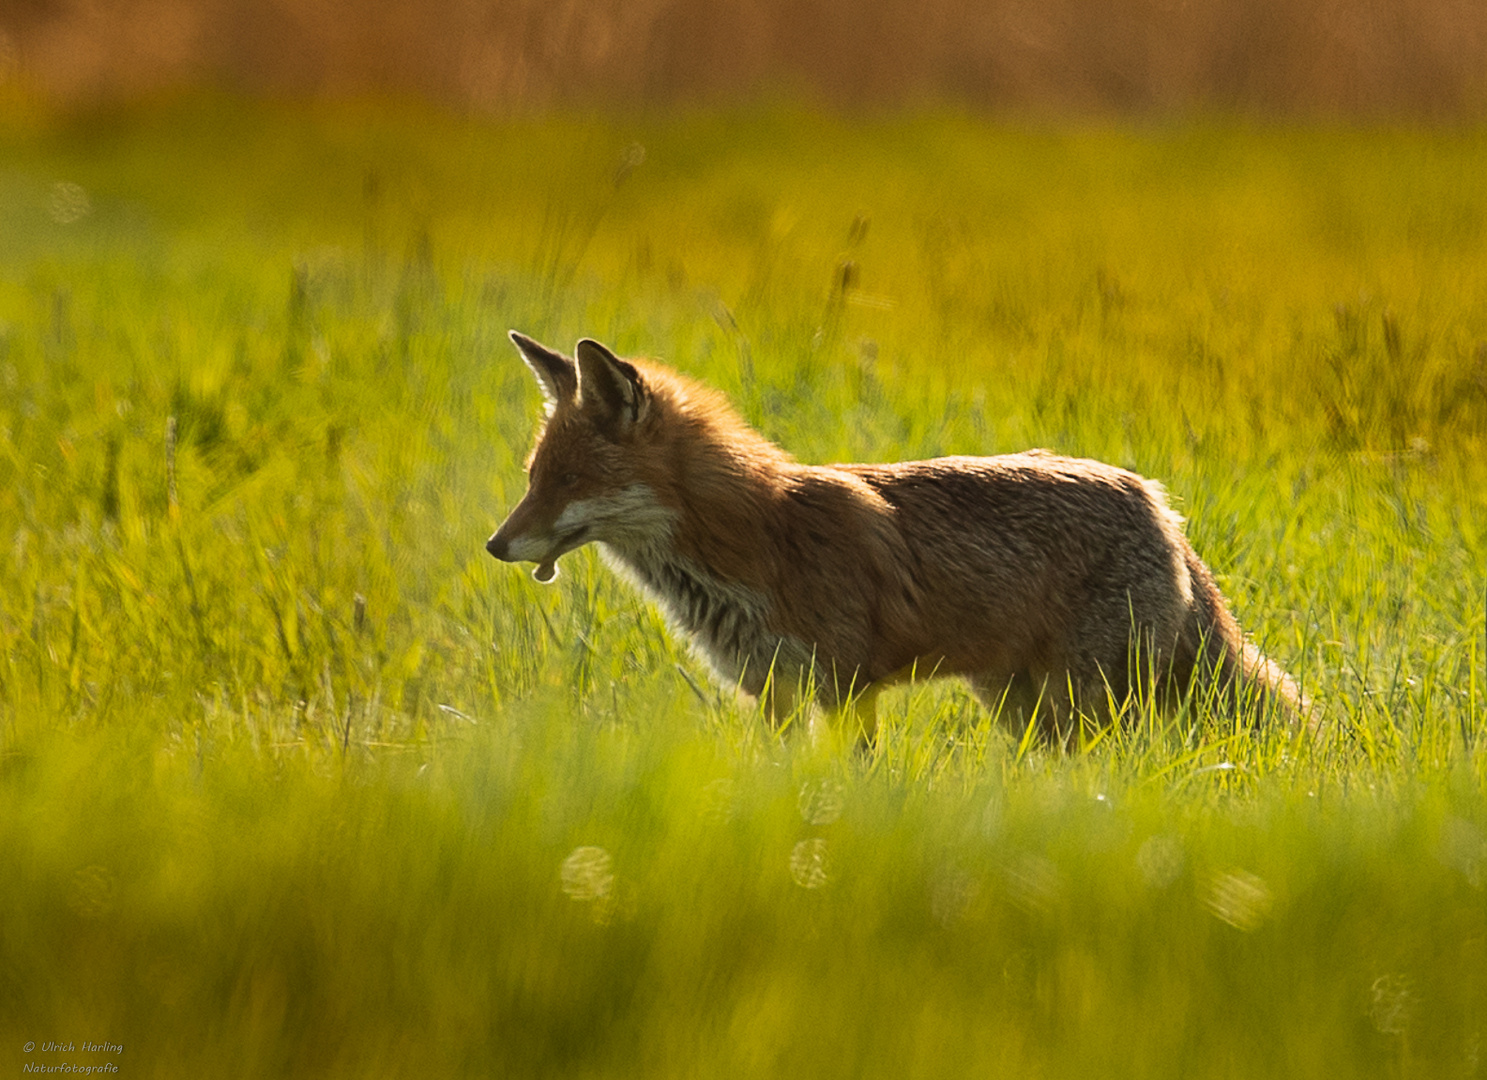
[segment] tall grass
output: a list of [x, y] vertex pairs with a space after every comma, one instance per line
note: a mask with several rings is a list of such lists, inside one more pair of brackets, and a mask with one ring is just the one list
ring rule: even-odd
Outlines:
[[[0, 216], [0, 1042], [7, 1065], [116, 1062], [133, 1075], [1471, 1075], [1480, 1070], [1487, 943], [1487, 641], [1487, 287], [1481, 135], [1233, 129], [997, 129], [945, 115], [842, 122], [788, 112], [482, 126], [422, 113], [308, 112], [216, 103], [5, 134]], [[587, 551], [568, 556], [551, 588], [485, 556], [482, 541], [517, 497], [539, 395], [503, 336], [511, 325], [562, 346], [584, 333], [663, 358], [725, 389], [749, 419], [804, 460], [878, 459], [1044, 446], [1125, 464], [1166, 482], [1245, 626], [1318, 702], [1320, 733], [1236, 730], [1200, 710], [1117, 728], [1068, 755], [1003, 729], [955, 683], [922, 683], [884, 695], [882, 748], [862, 759], [768, 732]], [[121, 1055], [43, 1052], [48, 1040], [122, 1044]]]

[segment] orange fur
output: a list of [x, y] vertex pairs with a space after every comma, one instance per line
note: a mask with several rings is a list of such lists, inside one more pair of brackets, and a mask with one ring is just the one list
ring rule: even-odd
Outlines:
[[878, 688], [910, 673], [965, 676], [981, 698], [1021, 725], [1036, 715], [1046, 731], [1067, 740], [1079, 715], [1098, 717], [1148, 688], [1169, 705], [1198, 684], [1214, 687], [1232, 704], [1246, 686], [1294, 716], [1301, 702], [1292, 680], [1245, 642], [1207, 568], [1190, 547], [1160, 485], [1114, 466], [1037, 451], [994, 457], [954, 457], [892, 464], [802, 465], [747, 426], [720, 395], [660, 365], [619, 359], [595, 341], [581, 341], [572, 360], [512, 333], [548, 397], [550, 413], [529, 461], [530, 489], [486, 545], [500, 559], [534, 561], [539, 579], [551, 579], [557, 557], [584, 543], [598, 540], [607, 560], [648, 594], [725, 680], [754, 695], [769, 693], [771, 714], [781, 715], [806, 682], [827, 707], [852, 709], [866, 739], [873, 737], [871, 702]]

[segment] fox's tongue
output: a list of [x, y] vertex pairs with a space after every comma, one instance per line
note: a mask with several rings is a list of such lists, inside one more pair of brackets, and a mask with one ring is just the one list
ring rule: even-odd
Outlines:
[[554, 559], [549, 558], [538, 564], [532, 572], [534, 579], [543, 583], [550, 583], [557, 574], [557, 570]]

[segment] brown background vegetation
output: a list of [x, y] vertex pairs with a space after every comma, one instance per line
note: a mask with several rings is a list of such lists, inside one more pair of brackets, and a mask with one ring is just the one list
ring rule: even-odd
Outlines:
[[548, 105], [705, 100], [776, 89], [845, 106], [947, 99], [979, 107], [1090, 112], [1152, 112], [1204, 109], [1347, 115], [1480, 115], [1487, 110], [1487, 2], [1480, 0], [354, 0], [0, 0], [0, 77], [26, 83], [57, 100], [78, 102], [204, 85], [252, 93], [325, 94], [406, 93], [498, 113]]

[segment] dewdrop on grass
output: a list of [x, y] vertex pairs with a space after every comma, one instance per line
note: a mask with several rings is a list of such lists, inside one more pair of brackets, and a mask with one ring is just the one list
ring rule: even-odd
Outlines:
[[610, 896], [614, 889], [615, 881], [612, 857], [606, 849], [596, 846], [586, 845], [575, 848], [563, 862], [560, 873], [563, 892], [576, 902], [590, 902], [602, 900]]
[[1136, 865], [1147, 885], [1156, 890], [1166, 889], [1174, 883], [1183, 872], [1185, 861], [1185, 854], [1180, 840], [1173, 836], [1157, 834], [1147, 838], [1140, 847], [1135, 858]]
[[1409, 1027], [1418, 1003], [1412, 980], [1408, 975], [1401, 973], [1390, 973], [1378, 977], [1370, 986], [1368, 1013], [1373, 1025], [1380, 1033], [1388, 1035], [1404, 1035]]
[[808, 825], [828, 825], [834, 823], [841, 815], [844, 804], [844, 789], [840, 782], [831, 778], [820, 778], [806, 781], [800, 788], [798, 802], [800, 812], [803, 819]]
[[825, 886], [831, 879], [831, 864], [828, 845], [824, 838], [817, 837], [802, 840], [795, 844], [791, 853], [789, 863], [792, 879], [801, 888], [812, 890]]
[[1253, 932], [1271, 915], [1274, 904], [1273, 894], [1265, 881], [1257, 875], [1241, 870], [1217, 874], [1209, 881], [1205, 903], [1211, 913], [1225, 923], [1243, 932]]

